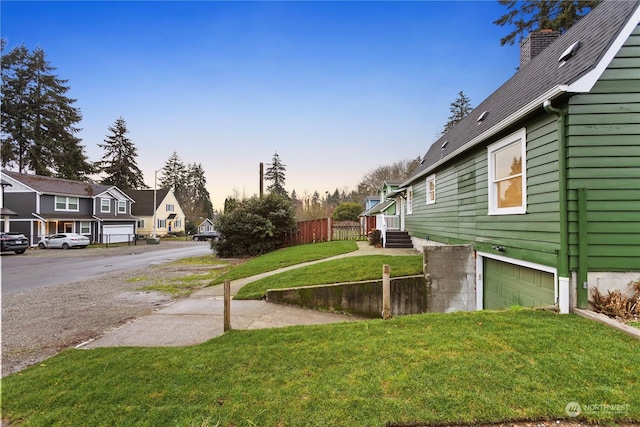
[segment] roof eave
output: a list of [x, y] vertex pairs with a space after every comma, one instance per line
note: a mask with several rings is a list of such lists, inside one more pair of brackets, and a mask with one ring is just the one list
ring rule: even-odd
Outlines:
[[432, 172], [441, 165], [448, 162], [451, 159], [486, 140], [498, 133], [508, 128], [521, 120], [525, 117], [541, 107], [546, 100], [552, 100], [560, 96], [568, 91], [568, 85], [556, 85], [506, 118], [477, 136], [451, 153], [407, 180], [400, 184], [400, 188], [406, 187], [412, 182]]

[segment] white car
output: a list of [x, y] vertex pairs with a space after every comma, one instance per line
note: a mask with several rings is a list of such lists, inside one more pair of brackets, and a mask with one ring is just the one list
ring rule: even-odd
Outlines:
[[47, 248], [58, 248], [67, 249], [75, 247], [84, 248], [90, 244], [89, 238], [83, 235], [76, 233], [59, 233], [44, 238], [39, 242], [38, 247], [42, 249]]

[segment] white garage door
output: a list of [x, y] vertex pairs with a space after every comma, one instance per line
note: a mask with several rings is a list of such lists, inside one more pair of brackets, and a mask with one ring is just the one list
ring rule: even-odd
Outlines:
[[103, 228], [102, 243], [112, 243], [127, 242], [133, 240], [134, 236], [134, 229], [133, 225], [104, 225]]

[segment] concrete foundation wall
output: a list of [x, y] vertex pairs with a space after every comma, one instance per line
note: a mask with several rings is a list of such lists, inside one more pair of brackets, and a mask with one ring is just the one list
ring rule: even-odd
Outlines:
[[631, 283], [640, 279], [640, 272], [588, 272], [589, 301], [593, 301], [592, 293], [594, 288], [597, 288], [601, 294], [605, 295], [610, 291], [619, 290], [630, 298], [633, 294]]
[[427, 312], [433, 312], [472, 311], [476, 309], [475, 255], [473, 245], [428, 245], [423, 248], [424, 258], [424, 270], [427, 286]]
[[[382, 309], [382, 280], [372, 281], [303, 287], [266, 291], [266, 301], [294, 305], [320, 310], [337, 311], [376, 318], [381, 317]], [[392, 316], [396, 316], [423, 313], [427, 311], [427, 290], [424, 275], [392, 278], [390, 282]]]

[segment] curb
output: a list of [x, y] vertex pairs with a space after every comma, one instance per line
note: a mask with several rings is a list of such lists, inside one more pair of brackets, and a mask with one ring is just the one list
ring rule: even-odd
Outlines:
[[572, 312], [580, 316], [606, 325], [619, 330], [626, 333], [631, 336], [637, 339], [640, 339], [640, 329], [627, 325], [609, 317], [603, 314], [594, 312], [586, 309], [574, 308]]

